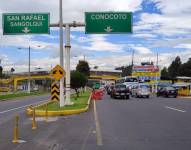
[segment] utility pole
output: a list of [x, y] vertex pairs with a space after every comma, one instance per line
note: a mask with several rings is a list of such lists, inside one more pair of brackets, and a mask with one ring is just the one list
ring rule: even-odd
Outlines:
[[[158, 91], [158, 77], [156, 72], [156, 95]], [[157, 57], [156, 66], [158, 69], [158, 53], [157, 51]]]
[[132, 51], [132, 69], [134, 65], [134, 48]]
[[30, 76], [30, 53], [31, 49], [29, 44], [29, 50], [28, 48], [29, 52], [29, 61], [28, 66], [29, 64], [28, 69], [28, 93], [30, 93], [31, 89], [30, 80], [31, 76], [30, 78], [31, 74]]

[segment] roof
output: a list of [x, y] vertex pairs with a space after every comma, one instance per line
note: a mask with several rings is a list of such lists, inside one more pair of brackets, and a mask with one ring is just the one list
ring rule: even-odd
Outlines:
[[108, 70], [104, 69], [106, 70], [102, 69], [103, 70], [99, 69], [92, 69], [89, 71], [93, 71], [97, 72], [95, 71], [102, 72], [111, 72], [118, 73], [122, 73], [122, 70]]
[[177, 76], [176, 79], [191, 79], [191, 77], [181, 76]]

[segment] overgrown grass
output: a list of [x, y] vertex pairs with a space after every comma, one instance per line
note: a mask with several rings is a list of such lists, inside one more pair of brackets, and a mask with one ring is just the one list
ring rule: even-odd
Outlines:
[[14, 93], [10, 94], [0, 95], [0, 101], [10, 100], [16, 98], [28, 96], [36, 96], [44, 94], [47, 94], [44, 92], [33, 92], [29, 93], [31, 94], [27, 93], [21, 92], [23, 93]]
[[[88, 98], [89, 100], [90, 92], [88, 91], [84, 93], [80, 93], [78, 98], [76, 100], [76, 95], [72, 95], [71, 98], [71, 102], [75, 103], [74, 104], [70, 106], [65, 106], [60, 108], [59, 103], [56, 103], [58, 102], [48, 104], [48, 110], [51, 111], [67, 110], [83, 109], [84, 108], [87, 106]], [[45, 110], [46, 108], [45, 106], [41, 106], [35, 109], [39, 110]]]

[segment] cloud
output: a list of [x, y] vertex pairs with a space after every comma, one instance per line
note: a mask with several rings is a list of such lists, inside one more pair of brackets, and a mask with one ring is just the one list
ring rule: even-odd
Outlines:
[[145, 47], [133, 47], [133, 49], [135, 49], [138, 53], [143, 54], [151, 54], [153, 52], [151, 50]]
[[180, 48], [187, 49], [191, 50], [191, 44], [180, 44], [177, 46], [174, 47], [176, 48]]
[[138, 34], [134, 34], [131, 36], [135, 37], [140, 38], [156, 38], [157, 36], [152, 34], [146, 33], [148, 34], [144, 33], [140, 34], [142, 33]]
[[115, 44], [111, 42], [108, 41], [106, 37], [108, 36], [104, 35], [91, 35], [91, 36], [87, 38], [83, 38], [83, 42], [85, 42], [89, 41], [89, 45], [91, 46], [83, 46], [84, 49], [98, 51], [102, 51], [117, 52], [123, 52], [123, 48], [126, 46], [123, 44]]
[[[104, 3], [103, 4], [103, 0], [96, 0], [89, 2], [89, 0], [84, 0], [80, 1], [80, 6], [79, 4], [79, 0], [64, 0], [63, 3], [63, 20], [64, 22], [79, 21], [84, 21], [84, 12], [89, 11], [89, 12], [98, 11], [135, 11], [141, 9], [140, 5], [141, 7], [142, 0], [120, 0], [120, 3], [118, 0], [114, 0], [104, 1]], [[10, 3], [9, 1], [1, 0], [0, 1], [1, 5], [0, 6], [0, 12], [50, 12], [50, 16], [51, 22], [55, 22], [54, 23], [58, 22], [59, 14], [59, 1], [57, 0], [42, 1], [36, 0], [30, 0], [30, 2], [29, 2], [25, 0], [14, 0], [14, 1]]]
[[156, 3], [157, 3], [157, 8], [161, 10], [163, 14], [175, 15], [184, 14], [190, 14], [191, 12], [191, 1], [187, 0], [150, 0], [152, 1]]
[[160, 34], [169, 36], [171, 35], [175, 35], [186, 34], [190, 33], [191, 28], [190, 23], [191, 25], [191, 19], [190, 14], [178, 15], [173, 15], [155, 14], [144, 13], [142, 14], [141, 15], [141, 21], [139, 21], [134, 29], [137, 31], [148, 29], [152, 32], [156, 34]]
[[175, 47], [176, 49], [176, 46], [181, 44], [184, 43], [186, 44], [191, 43], [191, 38], [177, 38], [175, 39], [165, 39], [158, 41], [154, 42], [150, 47], [152, 48], [163, 47]]

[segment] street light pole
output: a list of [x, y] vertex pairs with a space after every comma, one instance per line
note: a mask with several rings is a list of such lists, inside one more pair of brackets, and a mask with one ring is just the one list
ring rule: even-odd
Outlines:
[[28, 72], [28, 92], [29, 94], [31, 90], [30, 79], [30, 44], [28, 49], [29, 51], [29, 62], [28, 65], [29, 63]]

